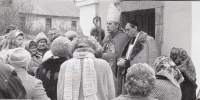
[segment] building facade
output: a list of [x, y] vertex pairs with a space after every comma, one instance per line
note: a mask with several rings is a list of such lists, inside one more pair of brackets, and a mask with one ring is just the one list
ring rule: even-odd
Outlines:
[[[200, 2], [196, 1], [123, 1], [119, 3], [122, 10], [120, 24], [124, 27], [127, 20], [134, 19], [139, 22], [139, 27], [153, 37], [156, 41], [160, 55], [164, 55], [169, 56], [171, 51], [172, 47], [176, 47], [185, 49], [191, 57], [195, 66], [197, 74], [197, 83], [200, 87], [200, 75], [198, 72], [200, 69], [198, 66], [200, 66], [199, 58], [200, 56], [200, 40], [198, 39], [200, 30], [198, 27], [200, 23], [200, 14], [198, 11], [200, 6]], [[108, 34], [106, 28], [106, 23], [107, 13], [108, 7], [111, 2], [116, 2], [116, 0], [76, 0], [76, 4], [80, 9], [80, 24], [85, 35], [89, 35], [89, 31], [94, 26], [92, 22], [93, 17], [97, 15], [101, 17], [102, 28], [106, 30], [106, 34]], [[92, 15], [86, 20], [88, 14]], [[83, 26], [87, 22], [89, 26]], [[197, 91], [200, 89], [198, 87]]]

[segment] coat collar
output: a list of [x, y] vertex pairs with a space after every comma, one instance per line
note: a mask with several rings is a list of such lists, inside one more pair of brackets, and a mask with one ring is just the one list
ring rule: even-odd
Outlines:
[[[146, 33], [142, 31], [138, 33], [139, 35], [137, 39], [136, 41], [135, 39], [136, 43], [134, 47], [133, 46], [132, 52], [130, 57], [131, 61], [141, 50], [142, 52], [143, 47], [143, 43], [147, 42], [146, 41], [147, 33]], [[132, 39], [128, 40], [131, 41], [131, 40]]]

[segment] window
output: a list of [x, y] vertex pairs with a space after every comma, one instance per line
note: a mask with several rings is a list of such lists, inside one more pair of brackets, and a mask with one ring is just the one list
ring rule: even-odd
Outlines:
[[0, 1], [2, 4], [0, 5], [5, 6], [11, 6], [13, 2], [13, 0], [0, 0]]
[[46, 18], [46, 30], [50, 29], [52, 25], [52, 19], [50, 18]]
[[76, 31], [76, 21], [72, 21], [71, 24], [71, 29], [72, 31]]

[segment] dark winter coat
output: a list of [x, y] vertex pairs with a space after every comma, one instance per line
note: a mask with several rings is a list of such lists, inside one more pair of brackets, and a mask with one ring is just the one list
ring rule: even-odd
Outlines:
[[60, 69], [61, 64], [68, 59], [64, 57], [60, 58], [54, 58], [52, 57], [48, 59], [42, 63], [41, 64], [37, 70], [36, 74], [36, 78], [40, 79], [43, 83], [43, 85], [47, 94], [47, 96], [53, 100], [56, 100], [57, 98], [57, 88], [58, 76]]
[[17, 75], [17, 74], [10, 65], [7, 65], [0, 63], [0, 99], [25, 99], [27, 98], [26, 91], [23, 85], [21, 80], [20, 79]]

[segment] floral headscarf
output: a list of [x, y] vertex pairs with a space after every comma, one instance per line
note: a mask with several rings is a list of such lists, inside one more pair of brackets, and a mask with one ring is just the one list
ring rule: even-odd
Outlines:
[[173, 84], [180, 88], [180, 83], [183, 82], [184, 79], [181, 73], [176, 65], [172, 60], [171, 58], [164, 56], [160, 56], [162, 57], [158, 57], [155, 61], [154, 65], [154, 69], [156, 73], [156, 75], [159, 75], [167, 77]]
[[11, 32], [7, 34], [7, 36], [4, 41], [4, 43], [2, 47], [2, 49], [8, 49], [6, 50], [11, 49], [17, 48], [16, 47], [14, 40], [17, 36], [21, 35], [24, 36], [24, 33], [18, 30], [13, 30], [15, 31], [11, 31]]
[[181, 48], [177, 48], [173, 47], [170, 54], [170, 58], [175, 62], [181, 72], [184, 73], [189, 80], [194, 83], [196, 82], [196, 75], [195, 68], [191, 59], [188, 55], [186, 51]]

